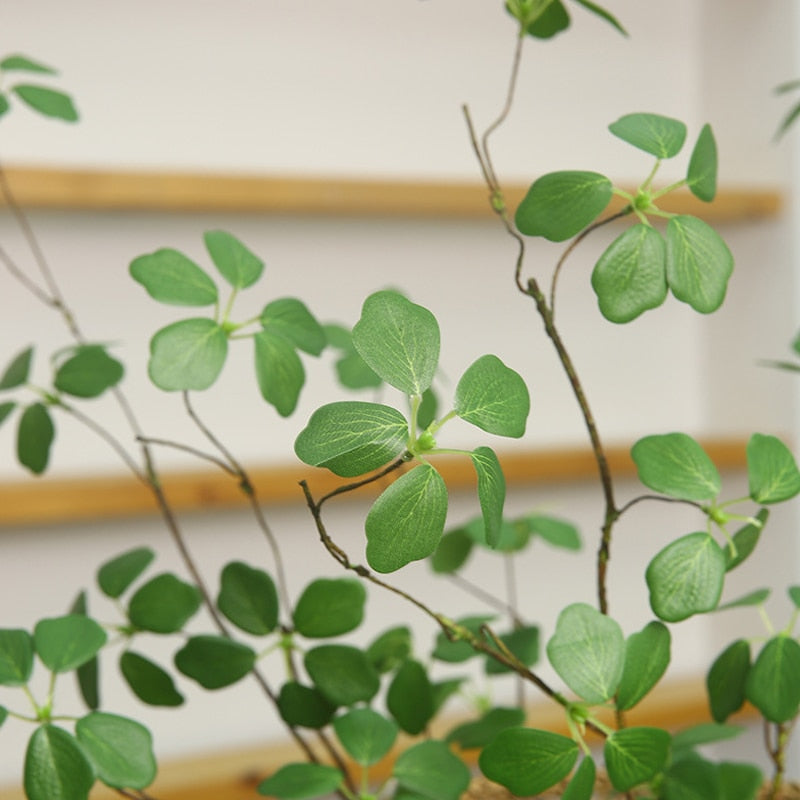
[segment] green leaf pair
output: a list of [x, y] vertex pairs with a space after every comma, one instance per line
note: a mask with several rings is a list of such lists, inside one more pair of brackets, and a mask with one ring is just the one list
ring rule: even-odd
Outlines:
[[[9, 97], [14, 96], [32, 110], [44, 116], [70, 122], [78, 121], [78, 113], [70, 96], [65, 93], [46, 86], [29, 83], [14, 83], [0, 94], [0, 118], [9, 111], [11, 106]], [[57, 75], [56, 70], [24, 55], [14, 54], [0, 60], [0, 76], [4, 73], [24, 72], [42, 75]]]
[[[559, 0], [506, 0], [506, 10], [519, 21], [522, 35], [527, 35], [541, 39], [548, 39], [567, 29], [570, 24], [570, 17], [564, 4]], [[581, 6], [610, 24], [622, 34], [627, 35], [626, 31], [615, 17], [605, 9], [589, 0], [574, 0]]]

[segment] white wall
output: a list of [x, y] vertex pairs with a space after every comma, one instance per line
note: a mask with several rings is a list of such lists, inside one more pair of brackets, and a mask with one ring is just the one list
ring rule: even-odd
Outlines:
[[[477, 176], [459, 108], [468, 101], [479, 124], [486, 124], [502, 105], [514, 31], [496, 4], [475, 0], [344, 0], [311, 6], [286, 0], [107, 4], [98, 0], [5, 0], [0, 9], [4, 46], [58, 65], [84, 116], [78, 127], [43, 122], [17, 111], [1, 122], [0, 155], [5, 163], [244, 171], [248, 173], [470, 178]], [[90, 337], [118, 343], [129, 370], [125, 387], [152, 436], [193, 437], [176, 397], [166, 397], [143, 384], [147, 337], [181, 311], [155, 305], [126, 275], [130, 259], [162, 246], [178, 247], [205, 264], [201, 235], [210, 226], [231, 229], [267, 260], [264, 287], [241, 299], [250, 312], [277, 295], [300, 294], [323, 320], [355, 321], [364, 295], [387, 284], [400, 285], [438, 315], [442, 326], [443, 369], [451, 387], [475, 356], [493, 351], [530, 379], [533, 401], [529, 435], [515, 446], [533, 447], [584, 442], [580, 418], [533, 310], [512, 288], [513, 248], [491, 219], [483, 222], [337, 219], [205, 215], [33, 213], [38, 235]], [[632, 110], [651, 110], [684, 118], [694, 134], [710, 119], [720, 139], [723, 183], [785, 184], [790, 148], [768, 144], [783, 107], [768, 100], [771, 87], [792, 74], [793, 58], [785, 3], [724, 3], [647, 3], [626, 0], [609, 4], [633, 34], [628, 41], [577, 8], [569, 36], [529, 48], [520, 82], [519, 105], [496, 140], [497, 164], [509, 180], [528, 180], [549, 169], [576, 167], [605, 171], [622, 182], [641, 178], [650, 164], [604, 131], [608, 122]], [[591, 261], [611, 234], [604, 232], [580, 249], [562, 278], [559, 318], [607, 440], [625, 443], [644, 433], [679, 429], [702, 435], [763, 431], [766, 406], [770, 432], [784, 432], [794, 424], [791, 377], [755, 366], [756, 358], [784, 356], [798, 316], [792, 281], [796, 248], [788, 213], [773, 221], [723, 226], [738, 261], [727, 307], [713, 318], [699, 317], [673, 301], [623, 329], [601, 322], [588, 281]], [[30, 625], [42, 615], [60, 613], [102, 560], [140, 541], [158, 547], [161, 567], [179, 565], [157, 519], [3, 530], [0, 569], [0, 626]], [[259, 400], [249, 380], [249, 352], [227, 365], [223, 385], [197, 400], [197, 407], [249, 463], [282, 463], [291, 457], [291, 442], [312, 409], [331, 396], [330, 366], [307, 363], [310, 382], [297, 415], [285, 422]], [[586, 559], [535, 552], [523, 569], [530, 615], [550, 631], [559, 606], [571, 599], [593, 600], [592, 561], [601, 508], [595, 486], [537, 487], [510, 497], [511, 512], [540, 507], [577, 519], [587, 540]], [[279, 726], [251, 713], [253, 687], [194, 697], [185, 715], [140, 709], [108, 681], [108, 704], [151, 723], [165, 755], [280, 735]], [[613, 572], [612, 606], [629, 632], [647, 620], [634, 601], [645, 596], [640, 569], [668, 538], [703, 524], [693, 516], [656, 506], [631, 513], [621, 527]], [[262, 544], [245, 513], [187, 515], [184, 523], [211, 583], [221, 564], [234, 556], [268, 564]], [[65, 343], [60, 325], [3, 275], [0, 364], [30, 341], [41, 342], [36, 375], [45, 380], [47, 352]], [[272, 518], [289, 554], [295, 596], [312, 573], [338, 574], [313, 541], [306, 512], [301, 507], [275, 509]], [[684, 644], [673, 673], [690, 673], [751, 617], [732, 614], [690, 623], [678, 632]], [[119, 468], [106, 449], [64, 423], [52, 462], [54, 474], [94, 473]], [[761, 565], [782, 585], [796, 576], [796, 560], [787, 558], [794, 518], [780, 513]], [[430, 581], [424, 565], [401, 578], [452, 615], [475, 607]], [[331, 529], [358, 555], [363, 507], [346, 502], [331, 511]], [[374, 592], [369, 634], [411, 612]], [[13, 459], [13, 430], [0, 428], [0, 477], [21, 477]], [[9, 215], [0, 215], [0, 242], [22, 262], [28, 256]], [[16, 780], [17, 770], [9, 722], [3, 730], [0, 782]], [[535, 243], [528, 264], [546, 275], [561, 248]], [[450, 518], [454, 523], [476, 512], [473, 498], [457, 497]], [[116, 411], [98, 406], [93, 415], [117, 428]], [[185, 466], [187, 458], [164, 452], [163, 466]], [[748, 586], [760, 576], [755, 567], [734, 581]], [[458, 429], [452, 443], [473, 445], [471, 433]], [[683, 163], [664, 166], [667, 177], [679, 177]], [[619, 494], [633, 497], [637, 486], [623, 482]], [[420, 622], [421, 648], [431, 630]], [[779, 598], [775, 618], [787, 611]]]

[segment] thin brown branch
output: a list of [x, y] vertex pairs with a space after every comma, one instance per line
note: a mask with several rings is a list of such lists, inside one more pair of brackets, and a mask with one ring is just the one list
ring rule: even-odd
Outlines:
[[160, 446], [186, 453], [195, 457], [213, 464], [230, 475], [236, 476], [236, 472], [229, 465], [219, 458], [209, 453], [202, 451], [197, 448], [178, 442], [162, 438], [146, 436], [138, 436], [137, 441], [153, 446]]
[[[371, 475], [364, 479], [338, 487], [322, 497], [315, 505], [319, 508], [328, 500], [340, 495], [351, 492], [377, 481], [408, 463], [409, 457], [405, 454], [378, 472]], [[302, 487], [305, 482], [301, 482]]]

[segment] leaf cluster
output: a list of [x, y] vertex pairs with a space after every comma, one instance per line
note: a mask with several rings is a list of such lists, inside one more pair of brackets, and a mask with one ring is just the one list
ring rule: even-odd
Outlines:
[[[41, 115], [69, 122], [77, 121], [79, 116], [71, 97], [62, 91], [37, 83], [39, 82], [15, 81], [0, 91], [0, 118], [10, 110], [12, 97], [18, 100], [30, 109]], [[11, 54], [0, 60], [0, 80], [10, 77], [15, 78], [18, 73], [49, 77], [57, 75], [57, 70], [22, 54]]]

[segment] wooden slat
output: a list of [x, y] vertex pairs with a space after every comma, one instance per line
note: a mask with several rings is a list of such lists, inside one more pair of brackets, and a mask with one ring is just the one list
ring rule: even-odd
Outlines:
[[[29, 524], [111, 518], [154, 513], [156, 506], [148, 489], [132, 477], [122, 475], [64, 479], [41, 478], [0, 484], [0, 527]], [[509, 485], [592, 479], [598, 472], [591, 451], [581, 448], [559, 448], [545, 450], [515, 451], [499, 455]], [[163, 476], [162, 484], [175, 511], [232, 508], [244, 505], [247, 501], [236, 481], [223, 473], [210, 471], [169, 472]], [[249, 474], [261, 502], [267, 504], [302, 502], [302, 494], [298, 484], [304, 478], [317, 497], [347, 482], [327, 472], [295, 464], [254, 468]], [[708, 453], [720, 468], [734, 469], [745, 467], [745, 441], [737, 439], [719, 439], [702, 442]], [[474, 469], [467, 458], [442, 457], [437, 460], [437, 465], [451, 489], [472, 487], [475, 482]], [[616, 476], [632, 475], [635, 471], [627, 447], [613, 447], [606, 452], [612, 471]], [[377, 491], [378, 486], [374, 485], [359, 489], [355, 496]]]
[[[447, 218], [487, 218], [491, 217], [486, 188], [478, 182], [386, 180], [361, 180], [342, 178], [280, 177], [210, 173], [32, 168], [28, 167], [8, 167], [5, 172], [18, 203], [29, 209], [144, 210], [183, 212], [249, 212], [256, 213]], [[783, 201], [779, 192], [761, 187], [729, 187], [721, 190], [713, 204], [702, 203], [687, 191], [680, 191], [662, 201], [664, 210], [698, 215], [710, 221], [728, 221], [773, 216], [779, 212]], [[512, 184], [506, 188], [508, 205], [513, 208], [528, 190], [526, 185]], [[612, 210], [622, 207], [616, 200]]]

